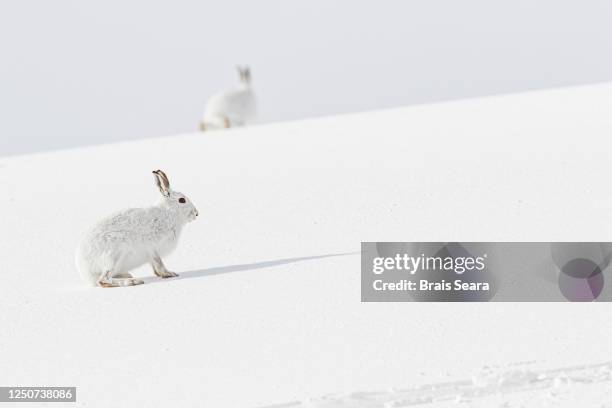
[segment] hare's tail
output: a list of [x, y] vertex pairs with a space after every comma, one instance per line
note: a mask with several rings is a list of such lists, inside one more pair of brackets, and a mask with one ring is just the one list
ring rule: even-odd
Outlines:
[[89, 285], [93, 286], [97, 286], [101, 274], [93, 270], [91, 263], [87, 261], [83, 255], [80, 246], [77, 250], [75, 257], [75, 262], [77, 269], [82, 277]]

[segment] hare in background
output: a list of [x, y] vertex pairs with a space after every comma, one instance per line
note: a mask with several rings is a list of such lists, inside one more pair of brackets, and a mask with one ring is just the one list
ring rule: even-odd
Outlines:
[[154, 173], [156, 183], [162, 196], [157, 205], [144, 208], [131, 208], [116, 213], [98, 222], [85, 234], [76, 251], [76, 265], [83, 278], [93, 286], [109, 287], [130, 286], [142, 284], [143, 280], [133, 278], [129, 271], [147, 263], [151, 264], [154, 274], [162, 278], [178, 277], [176, 273], [168, 271], [161, 260], [175, 249], [183, 227], [186, 223], [195, 220], [198, 215], [197, 209], [185, 195], [170, 188], [169, 180], [163, 171], [157, 169]]
[[243, 67], [237, 66], [240, 79], [240, 84], [238, 88], [230, 90], [218, 92], [210, 97], [207, 103], [203, 118], [200, 124], [200, 130], [204, 131], [212, 129], [227, 128], [246, 125], [250, 123], [254, 120], [256, 113], [256, 102], [254, 93], [251, 87], [251, 73], [248, 67]]

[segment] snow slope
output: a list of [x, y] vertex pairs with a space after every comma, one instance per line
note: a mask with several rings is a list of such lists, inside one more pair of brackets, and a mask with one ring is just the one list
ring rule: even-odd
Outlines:
[[[612, 84], [528, 93], [156, 139], [0, 159], [0, 257], [0, 385], [77, 385], [77, 406], [90, 407], [300, 407], [503, 406], [612, 407], [610, 304], [531, 303], [443, 304], [409, 303], [360, 304], [360, 241], [504, 241], [612, 241], [612, 192], [609, 186], [612, 125]], [[179, 248], [165, 263], [181, 277], [163, 281], [153, 277], [139, 287], [112, 289], [89, 288], [81, 282], [73, 264], [74, 249], [82, 231], [102, 216], [124, 207], [146, 205], [158, 199], [150, 170], [164, 168], [175, 188], [187, 194], [201, 211], [199, 219], [186, 227]], [[151, 275], [145, 267], [137, 275]]]

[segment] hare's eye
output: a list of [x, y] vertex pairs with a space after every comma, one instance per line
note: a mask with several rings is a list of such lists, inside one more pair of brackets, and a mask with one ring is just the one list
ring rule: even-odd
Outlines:
[[186, 203], [186, 202], [185, 198], [182, 197], [178, 199], [179, 203]]

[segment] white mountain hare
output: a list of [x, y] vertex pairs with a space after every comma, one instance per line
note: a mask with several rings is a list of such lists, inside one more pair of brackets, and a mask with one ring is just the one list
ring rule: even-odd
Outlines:
[[129, 271], [146, 263], [151, 265], [155, 274], [162, 278], [179, 276], [167, 270], [161, 259], [175, 249], [183, 226], [198, 217], [198, 211], [188, 198], [179, 192], [171, 190], [168, 178], [162, 170], [155, 170], [154, 174], [156, 183], [163, 197], [157, 205], [145, 208], [134, 208], [121, 211], [99, 222], [88, 231], [76, 250], [76, 265], [83, 278], [95, 286], [107, 287], [130, 286], [145, 283], [141, 280], [134, 279]]
[[237, 67], [240, 77], [240, 86], [236, 89], [219, 92], [211, 96], [208, 100], [204, 114], [203, 119], [200, 123], [200, 130], [203, 131], [211, 129], [223, 128], [227, 128], [235, 126], [243, 126], [253, 121], [256, 114], [256, 102], [254, 93], [251, 87], [251, 76], [249, 67]]

